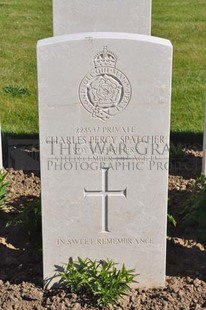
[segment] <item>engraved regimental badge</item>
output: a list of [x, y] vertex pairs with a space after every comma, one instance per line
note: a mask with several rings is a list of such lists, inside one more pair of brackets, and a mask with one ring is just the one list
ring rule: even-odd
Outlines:
[[93, 118], [97, 118], [103, 121], [105, 121], [125, 109], [129, 102], [131, 97], [131, 88], [130, 83], [127, 77], [120, 70], [116, 69], [117, 56], [112, 52], [107, 50], [107, 46], [105, 46], [103, 50], [96, 55], [94, 59], [94, 69], [87, 74], [83, 79], [80, 84], [79, 89], [79, 96], [81, 103], [86, 110], [90, 113]]

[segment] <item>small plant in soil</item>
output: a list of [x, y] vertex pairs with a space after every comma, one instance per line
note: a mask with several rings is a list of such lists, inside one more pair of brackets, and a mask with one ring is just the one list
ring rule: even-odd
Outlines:
[[167, 213], [167, 231], [168, 235], [174, 234], [173, 233], [173, 232], [176, 227], [177, 223], [175, 219], [172, 214]]
[[110, 304], [115, 304], [121, 296], [125, 295], [129, 288], [129, 284], [134, 283], [135, 273], [134, 275], [134, 270], [127, 270], [123, 264], [122, 268], [119, 271], [116, 267], [116, 264], [111, 260], [108, 259], [104, 261], [97, 262], [96, 260], [94, 261], [88, 258], [84, 259], [78, 258], [78, 261], [74, 261], [70, 258], [67, 264], [65, 264], [64, 271], [58, 274], [61, 278], [60, 282], [60, 286], [64, 288], [68, 288], [72, 293], [76, 293], [78, 295], [83, 295], [91, 300], [96, 306], [104, 307]]
[[5, 203], [7, 195], [8, 190], [9, 182], [6, 182], [5, 180], [6, 176], [6, 172], [5, 174], [4, 172], [0, 170], [0, 209], [6, 208], [5, 207]]
[[[171, 234], [174, 229], [177, 225], [177, 223], [173, 215], [169, 213], [167, 213], [167, 230], [168, 234]], [[170, 209], [172, 206], [172, 200], [171, 196], [168, 200], [168, 208]]]
[[186, 201], [183, 213], [183, 225], [186, 226], [192, 226], [196, 229], [198, 238], [203, 241], [206, 241], [206, 176], [202, 174], [199, 178], [197, 178], [193, 187], [192, 193], [190, 198]]
[[168, 225], [172, 225], [170, 226], [176, 227], [177, 223], [175, 219], [172, 215], [168, 213], [167, 216]]

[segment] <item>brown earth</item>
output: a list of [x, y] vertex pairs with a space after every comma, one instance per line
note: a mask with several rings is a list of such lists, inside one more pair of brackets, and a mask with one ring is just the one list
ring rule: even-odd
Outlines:
[[[19, 216], [24, 209], [26, 204], [35, 200], [40, 194], [40, 178], [32, 173], [24, 173], [21, 171], [8, 170], [7, 178], [10, 182], [7, 209], [0, 211], [0, 308], [9, 310], [16, 309], [20, 310], [35, 309], [49, 309], [54, 310], [59, 309], [98, 309], [91, 306], [88, 301], [81, 296], [78, 297], [74, 294], [70, 294], [62, 290], [43, 290], [41, 286], [42, 284], [42, 262], [41, 251], [33, 247], [31, 238], [26, 232], [25, 225], [19, 222]], [[193, 309], [206, 309], [206, 245], [198, 241], [195, 228], [191, 227], [183, 228], [181, 224], [181, 212], [186, 199], [190, 196], [192, 187], [195, 178], [200, 174], [201, 160], [201, 152], [190, 150], [184, 159], [174, 160], [171, 163], [169, 182], [169, 212], [174, 216], [177, 221], [177, 227], [170, 227], [168, 232], [167, 245], [167, 275], [165, 288], [159, 289], [150, 289], [146, 290], [140, 289], [131, 290], [128, 296], [121, 300], [115, 309], [139, 309], [137, 310], [170, 309], [186, 310]]]

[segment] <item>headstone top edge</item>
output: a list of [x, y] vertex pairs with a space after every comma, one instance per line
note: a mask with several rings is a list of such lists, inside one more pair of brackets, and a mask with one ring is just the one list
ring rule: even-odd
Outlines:
[[115, 39], [119, 40], [121, 39], [128, 40], [132, 40], [145, 41], [156, 44], [172, 47], [172, 44], [170, 40], [165, 39], [158, 37], [133, 33], [117, 32], [85, 32], [81, 33], [76, 33], [58, 36], [48, 38], [39, 40], [37, 43], [37, 47], [39, 47], [62, 42], [69, 41], [84, 40], [89, 39], [87, 40], [104, 39]]

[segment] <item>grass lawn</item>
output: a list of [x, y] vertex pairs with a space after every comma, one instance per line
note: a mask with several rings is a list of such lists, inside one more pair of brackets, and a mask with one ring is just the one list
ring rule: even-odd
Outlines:
[[152, 35], [167, 38], [172, 42], [174, 50], [173, 67], [172, 109], [171, 118], [171, 130], [174, 132], [189, 132], [198, 133], [203, 131], [204, 117], [204, 106], [206, 102], [206, 0], [153, 0], [153, 20]]
[[36, 58], [36, 43], [39, 39], [52, 36], [52, 7], [51, 0], [6, 0], [0, 4], [0, 67], [0, 116], [2, 123], [2, 128], [5, 133], [26, 133], [30, 134], [38, 132], [38, 119], [37, 96]]
[[[52, 36], [52, 0], [6, 0], [0, 4], [0, 66], [0, 116], [4, 133], [24, 134], [25, 133], [29, 134], [38, 133], [37, 85], [36, 70], [36, 43], [38, 39], [44, 38]], [[198, 133], [203, 131], [204, 107], [206, 99], [206, 0], [153, 0], [153, 4], [152, 35], [170, 39], [174, 47], [173, 78], [172, 111], [171, 128], [173, 132], [189, 132]]]

